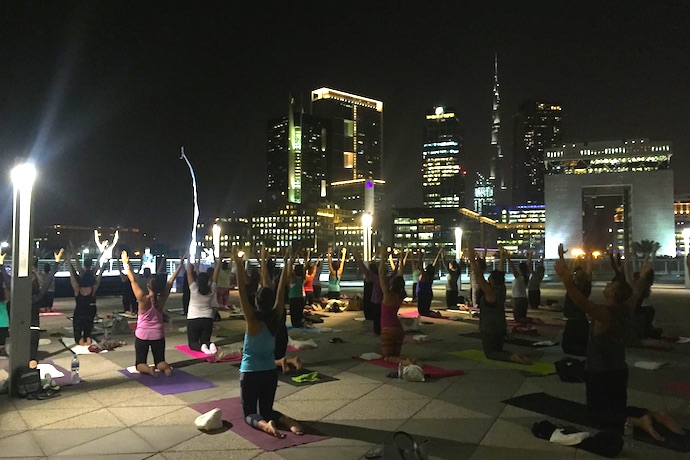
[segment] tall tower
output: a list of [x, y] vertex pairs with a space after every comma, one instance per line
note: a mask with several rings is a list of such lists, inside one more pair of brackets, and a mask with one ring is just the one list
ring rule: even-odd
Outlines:
[[267, 183], [268, 201], [282, 207], [285, 203], [314, 203], [320, 199], [321, 186], [325, 178], [326, 137], [327, 122], [312, 116], [295, 107], [294, 100], [290, 98], [288, 115], [268, 121], [267, 170]]
[[369, 98], [327, 88], [312, 90], [312, 112], [314, 116], [327, 120], [330, 126], [327, 143], [328, 147], [327, 162], [328, 197], [343, 208], [356, 211], [366, 211], [373, 214], [374, 203], [379, 202], [383, 192], [382, 164], [383, 156], [382, 140], [383, 102]]
[[424, 127], [424, 140], [422, 153], [423, 197], [423, 207], [433, 208], [448, 207], [458, 208], [465, 206], [465, 178], [466, 172], [462, 167], [462, 155], [463, 141], [460, 122], [453, 109], [438, 107], [426, 115], [426, 121]]
[[501, 192], [507, 191], [507, 186], [505, 181], [504, 164], [504, 157], [500, 145], [499, 137], [500, 125], [500, 114], [499, 112], [500, 100], [497, 59], [497, 54], [495, 54], [494, 71], [493, 99], [492, 110], [492, 124], [491, 137], [492, 153], [490, 161], [490, 169], [489, 180], [493, 181], [498, 196], [506, 194]]
[[514, 118], [513, 163], [513, 205], [538, 204], [544, 204], [545, 149], [562, 143], [561, 123], [562, 119], [561, 107], [556, 104], [532, 101], [525, 101], [520, 105], [518, 114]]

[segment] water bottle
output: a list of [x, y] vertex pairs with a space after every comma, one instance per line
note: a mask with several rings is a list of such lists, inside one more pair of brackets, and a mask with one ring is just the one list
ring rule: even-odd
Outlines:
[[626, 420], [624, 427], [624, 444], [625, 448], [629, 449], [634, 447], [634, 440], [633, 433], [634, 431], [633, 426], [630, 422]]
[[71, 380], [72, 384], [76, 384], [80, 382], [79, 371], [79, 362], [78, 355], [75, 354], [71, 362]]
[[398, 374], [397, 376], [399, 380], [402, 380], [403, 378], [403, 370], [404, 368], [401, 362], [400, 364], [399, 362], [398, 367]]

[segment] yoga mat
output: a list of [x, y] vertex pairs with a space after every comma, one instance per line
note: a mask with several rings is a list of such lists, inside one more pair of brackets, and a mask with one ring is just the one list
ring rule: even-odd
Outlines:
[[690, 382], [672, 382], [665, 385], [665, 390], [670, 392], [686, 394], [690, 394]]
[[[528, 323], [529, 326], [533, 326], [537, 328], [541, 327], [552, 328], [563, 328], [565, 327], [565, 323], [561, 324], [547, 323]], [[520, 325], [520, 323], [518, 323], [513, 319], [506, 318], [507, 320], [507, 324], [513, 326]]]
[[51, 377], [53, 377], [57, 384], [62, 387], [72, 385], [71, 376], [71, 372], [60, 366], [56, 364], [50, 359], [40, 360], [39, 365], [44, 364], [50, 365], [54, 367], [58, 372], [62, 374], [62, 376], [56, 376], [51, 374]]
[[297, 376], [310, 373], [315, 371], [305, 368], [299, 369], [301, 370], [291, 369], [288, 373], [284, 373], [280, 370], [278, 370], [278, 377], [279, 381], [298, 387], [303, 386], [307, 386], [322, 383], [334, 381], [338, 381], [339, 379], [325, 374], [317, 371], [319, 380], [312, 382], [296, 382], [291, 379]]
[[463, 350], [461, 351], [450, 352], [452, 355], [473, 360], [487, 363], [501, 367], [526, 371], [544, 376], [556, 373], [554, 363], [538, 362], [527, 365], [509, 362], [487, 359], [482, 350]]
[[223, 362], [230, 362], [237, 361], [241, 360], [242, 356], [241, 354], [236, 354], [224, 355], [221, 359], [217, 359], [216, 355], [209, 355], [204, 353], [200, 351], [195, 351], [190, 349], [189, 345], [178, 345], [174, 348], [183, 353], [194, 358], [200, 359], [204, 359], [210, 363]]
[[[540, 341], [535, 341], [524, 339], [517, 337], [509, 337], [511, 338], [506, 338], [505, 343], [521, 346], [530, 347], [534, 347], [534, 344]], [[481, 333], [477, 332], [472, 332], [474, 333], [460, 334], [458, 335], [469, 338], [481, 340]], [[558, 343], [554, 343], [555, 346]]]
[[216, 386], [215, 384], [199, 377], [194, 376], [176, 368], [170, 378], [160, 373], [157, 377], [142, 374], [133, 374], [123, 368], [120, 373], [163, 395], [169, 395], [211, 388]]
[[447, 316], [435, 317], [427, 316], [423, 316], [419, 315], [418, 311], [412, 310], [411, 311], [399, 312], [398, 315], [403, 317], [410, 318], [418, 318], [416, 317], [427, 319], [434, 319], [453, 320], [453, 319]]
[[[434, 378], [439, 378], [455, 376], [464, 374], [464, 371], [460, 369], [447, 369], [430, 365], [423, 365], [422, 367], [425, 377]], [[382, 358], [371, 360], [363, 360], [366, 362], [381, 367], [398, 371], [398, 364], [388, 362]]]
[[[504, 400], [503, 403], [541, 414], [571, 423], [594, 428], [588, 417], [586, 405], [552, 396], [542, 392], [523, 395]], [[636, 428], [634, 432], [634, 439], [684, 453], [690, 451], [690, 434], [678, 435], [670, 432], [664, 427], [655, 422], [654, 426], [660, 434], [666, 438], [666, 442], [660, 442], [655, 440], [648, 434], [642, 430]], [[690, 432], [686, 429], [686, 433]]]
[[[59, 340], [63, 345], [75, 354], [78, 355], [96, 354], [103, 353], [107, 353], [109, 350], [103, 350], [98, 353], [94, 353], [89, 350], [89, 346], [83, 345], [78, 345], [74, 339], [70, 337], [64, 337]], [[96, 341], [93, 342], [96, 343]]]
[[49, 317], [60, 316], [64, 316], [64, 313], [60, 312], [40, 312], [39, 315], [41, 317]]
[[222, 419], [231, 423], [231, 430], [265, 451], [271, 452], [290, 447], [307, 444], [329, 438], [317, 432], [302, 424], [305, 434], [299, 436], [292, 433], [288, 430], [280, 430], [287, 435], [284, 439], [276, 438], [250, 426], [244, 421], [244, 417], [241, 405], [241, 398], [237, 397], [194, 404], [189, 407], [201, 413], [205, 413], [215, 408], [221, 409], [222, 413]]

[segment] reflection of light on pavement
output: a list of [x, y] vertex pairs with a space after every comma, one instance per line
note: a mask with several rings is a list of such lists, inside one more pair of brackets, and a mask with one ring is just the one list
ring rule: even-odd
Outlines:
[[194, 206], [194, 212], [193, 227], [191, 233], [191, 241], [189, 247], [189, 261], [194, 264], [195, 260], [196, 250], [197, 245], [196, 236], [196, 231], [199, 217], [199, 213], [196, 178], [193, 168], [190, 162], [184, 152], [184, 146], [181, 149], [181, 155], [180, 159], [182, 159], [187, 163], [192, 179]]

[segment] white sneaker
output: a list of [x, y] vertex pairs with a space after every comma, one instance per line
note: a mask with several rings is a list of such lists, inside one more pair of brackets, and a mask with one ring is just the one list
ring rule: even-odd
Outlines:
[[218, 350], [217, 345], [216, 347], [215, 343], [210, 343], [209, 347], [208, 347], [211, 354], [216, 354]]
[[202, 344], [200, 350], [202, 353], [207, 354], [212, 354], [209, 349], [209, 348], [206, 344]]

